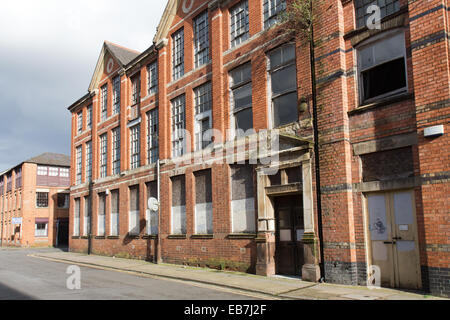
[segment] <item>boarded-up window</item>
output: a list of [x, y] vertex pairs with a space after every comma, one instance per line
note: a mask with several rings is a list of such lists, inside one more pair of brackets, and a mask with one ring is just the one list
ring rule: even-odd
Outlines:
[[[157, 235], [158, 233], [158, 210], [150, 210], [150, 208], [147, 208], [146, 217], [147, 229], [146, 231], [148, 235]], [[153, 181], [147, 184], [147, 193], [148, 199], [153, 198], [158, 199], [157, 181]]]
[[104, 236], [105, 234], [105, 228], [106, 200], [106, 195], [105, 193], [101, 193], [100, 195], [99, 193], [99, 202], [97, 228], [97, 232], [98, 236]]
[[363, 173], [363, 182], [378, 181], [382, 181], [413, 177], [414, 174], [412, 150], [409, 146], [408, 148], [404, 148], [368, 154], [361, 156]]
[[195, 172], [195, 188], [196, 194], [195, 217], [195, 230], [196, 234], [213, 234], [213, 221], [212, 198], [212, 191], [211, 170], [203, 170], [205, 171]]
[[91, 200], [89, 196], [87, 196], [84, 198], [85, 206], [84, 210], [83, 229], [83, 234], [84, 236], [88, 236], [90, 233], [90, 224], [91, 206]]
[[119, 190], [115, 190], [111, 191], [111, 222], [110, 226], [111, 230], [110, 232], [111, 236], [118, 236], [119, 234]]
[[139, 186], [132, 186], [134, 187], [130, 187], [130, 202], [129, 223], [129, 233], [132, 235], [139, 235], [140, 231], [139, 210]]
[[76, 199], [75, 199], [74, 218], [74, 226], [73, 235], [75, 236], [79, 236], [80, 234], [80, 199], [78, 198]]
[[172, 227], [172, 234], [186, 234], [186, 208], [185, 185], [185, 176], [179, 176], [171, 178], [172, 184], [172, 215], [171, 219]]
[[232, 233], [252, 233], [256, 231], [255, 214], [255, 201], [254, 192], [253, 169], [251, 165], [231, 165], [231, 174], [232, 212]]

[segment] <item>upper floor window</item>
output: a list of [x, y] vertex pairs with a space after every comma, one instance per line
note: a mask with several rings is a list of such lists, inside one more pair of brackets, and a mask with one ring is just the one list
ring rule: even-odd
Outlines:
[[186, 145], [185, 136], [185, 96], [184, 94], [176, 98], [171, 101], [172, 107], [172, 157], [177, 157], [182, 156], [185, 152], [185, 143]]
[[272, 98], [272, 114], [274, 127], [277, 127], [298, 121], [297, 78], [295, 60], [295, 45], [287, 45], [274, 50], [269, 53], [269, 69]]
[[81, 184], [82, 180], [82, 146], [80, 146], [76, 148], [76, 185]]
[[231, 46], [233, 47], [240, 44], [249, 38], [249, 17], [248, 0], [244, 0], [246, 1], [242, 1], [230, 9], [231, 24]]
[[196, 150], [201, 150], [208, 146], [211, 142], [211, 136], [207, 134], [212, 127], [212, 119], [211, 108], [212, 104], [211, 83], [209, 82], [205, 84], [194, 89], [195, 101], [195, 132]]
[[286, 9], [286, 0], [264, 0], [264, 28], [268, 28], [276, 23], [278, 19], [278, 14]]
[[148, 112], [147, 116], [148, 120], [148, 132], [147, 136], [148, 148], [147, 160], [148, 164], [154, 163], [158, 161], [159, 155], [159, 145], [158, 122], [158, 110], [157, 108]]
[[195, 67], [198, 67], [208, 62], [209, 60], [209, 31], [208, 16], [208, 12], [206, 11], [201, 14], [194, 19], [194, 40], [195, 62]]
[[121, 89], [121, 81], [120, 76], [118, 76], [114, 78], [113, 83], [113, 115], [118, 114], [120, 113], [120, 109]]
[[90, 141], [86, 143], [85, 150], [86, 155], [85, 159], [86, 163], [85, 168], [86, 166], [86, 181], [90, 181], [92, 177], [92, 142]]
[[77, 115], [77, 132], [79, 135], [82, 131], [83, 127], [83, 113], [81, 112], [80, 111]]
[[48, 192], [37, 192], [36, 195], [36, 206], [39, 208], [47, 208], [48, 206]]
[[101, 121], [105, 121], [107, 118], [107, 111], [108, 93], [108, 87], [106, 83], [105, 85], [101, 87]]
[[[38, 166], [37, 171], [37, 175], [42, 176], [47, 176], [48, 174], [48, 167], [46, 166]], [[78, 152], [78, 147], [77, 150]]]
[[132, 78], [132, 99], [131, 104], [134, 105], [140, 102], [140, 75], [138, 74]]
[[147, 66], [147, 83], [148, 93], [149, 95], [154, 94], [158, 92], [158, 67], [157, 62], [154, 62]]
[[183, 28], [178, 31], [172, 35], [172, 66], [173, 70], [172, 75], [173, 80], [177, 79], [184, 75], [184, 30]]
[[112, 130], [112, 151], [113, 149], [112, 156], [112, 164], [113, 174], [115, 175], [120, 173], [120, 161], [121, 157], [120, 152], [121, 152], [120, 145], [120, 127], [118, 127]]
[[49, 167], [49, 176], [51, 177], [55, 177], [59, 176], [59, 168], [55, 167]]
[[248, 63], [231, 71], [230, 74], [231, 79], [230, 86], [232, 97], [232, 115], [234, 128], [236, 132], [236, 135], [240, 135], [238, 131], [242, 130], [245, 132], [253, 128], [252, 96], [251, 64]]
[[67, 178], [69, 178], [70, 173], [70, 169], [68, 168], [60, 168], [60, 177]]
[[130, 128], [130, 165], [131, 169], [135, 169], [139, 167], [140, 165], [140, 125], [133, 126], [135, 127]]
[[91, 129], [92, 125], [92, 105], [90, 105], [87, 107], [86, 118], [86, 125], [87, 129]]
[[107, 176], [107, 135], [106, 133], [101, 136], [100, 137], [100, 178], [103, 178]]
[[58, 193], [57, 196], [57, 204], [58, 208], [65, 208], [65, 209], [69, 208], [69, 203], [70, 195], [67, 193]]
[[355, 5], [357, 25], [358, 28], [361, 28], [365, 26], [368, 19], [373, 13], [372, 11], [368, 11], [368, 7], [372, 5], [377, 5], [380, 9], [381, 19], [394, 13], [400, 10], [400, 0], [355, 0]]
[[407, 91], [406, 51], [405, 48], [405, 36], [403, 32], [395, 33], [382, 34], [378, 37], [371, 38], [369, 43], [364, 45], [358, 49], [358, 68], [361, 103], [367, 103], [375, 100]]

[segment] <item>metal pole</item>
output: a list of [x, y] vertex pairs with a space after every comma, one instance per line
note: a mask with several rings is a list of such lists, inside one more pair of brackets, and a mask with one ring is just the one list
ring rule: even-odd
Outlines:
[[157, 160], [157, 190], [158, 204], [159, 202], [158, 209], [158, 227], [157, 244], [156, 257], [157, 255], [156, 263], [162, 263], [161, 250], [161, 210], [160, 189], [160, 160]]
[[92, 225], [93, 205], [93, 196], [92, 198], [93, 190], [93, 183], [92, 180], [89, 184], [89, 197], [88, 195], [89, 203], [89, 229], [87, 230], [88, 238], [88, 255], [90, 255], [92, 250]]

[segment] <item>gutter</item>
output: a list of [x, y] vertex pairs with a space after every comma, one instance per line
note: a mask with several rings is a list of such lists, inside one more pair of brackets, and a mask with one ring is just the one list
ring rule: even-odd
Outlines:
[[[324, 251], [323, 253], [324, 246], [323, 233], [322, 210], [321, 193], [320, 160], [319, 151], [320, 153], [318, 122], [317, 97], [317, 83], [316, 79], [315, 56], [314, 31], [314, 27], [312, 23], [311, 27], [310, 50], [310, 63], [311, 71], [312, 91], [313, 113], [314, 148], [315, 162], [316, 191], [318, 218], [318, 231], [320, 250], [320, 261], [319, 265], [321, 274], [321, 282], [325, 282]], [[313, 4], [313, 0], [310, 1], [311, 16], [312, 14]]]

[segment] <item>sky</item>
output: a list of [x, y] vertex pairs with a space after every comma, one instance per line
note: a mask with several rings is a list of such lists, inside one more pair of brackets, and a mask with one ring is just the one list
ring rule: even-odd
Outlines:
[[82, 0], [72, 1], [50, 0], [18, 0], [12, 1], [0, 0], [0, 173], [28, 159], [45, 152], [63, 153], [70, 156], [70, 113], [66, 108], [86, 94], [98, 58], [104, 41], [104, 39], [141, 52], [150, 47], [158, 24], [166, 5], [167, 0]]

